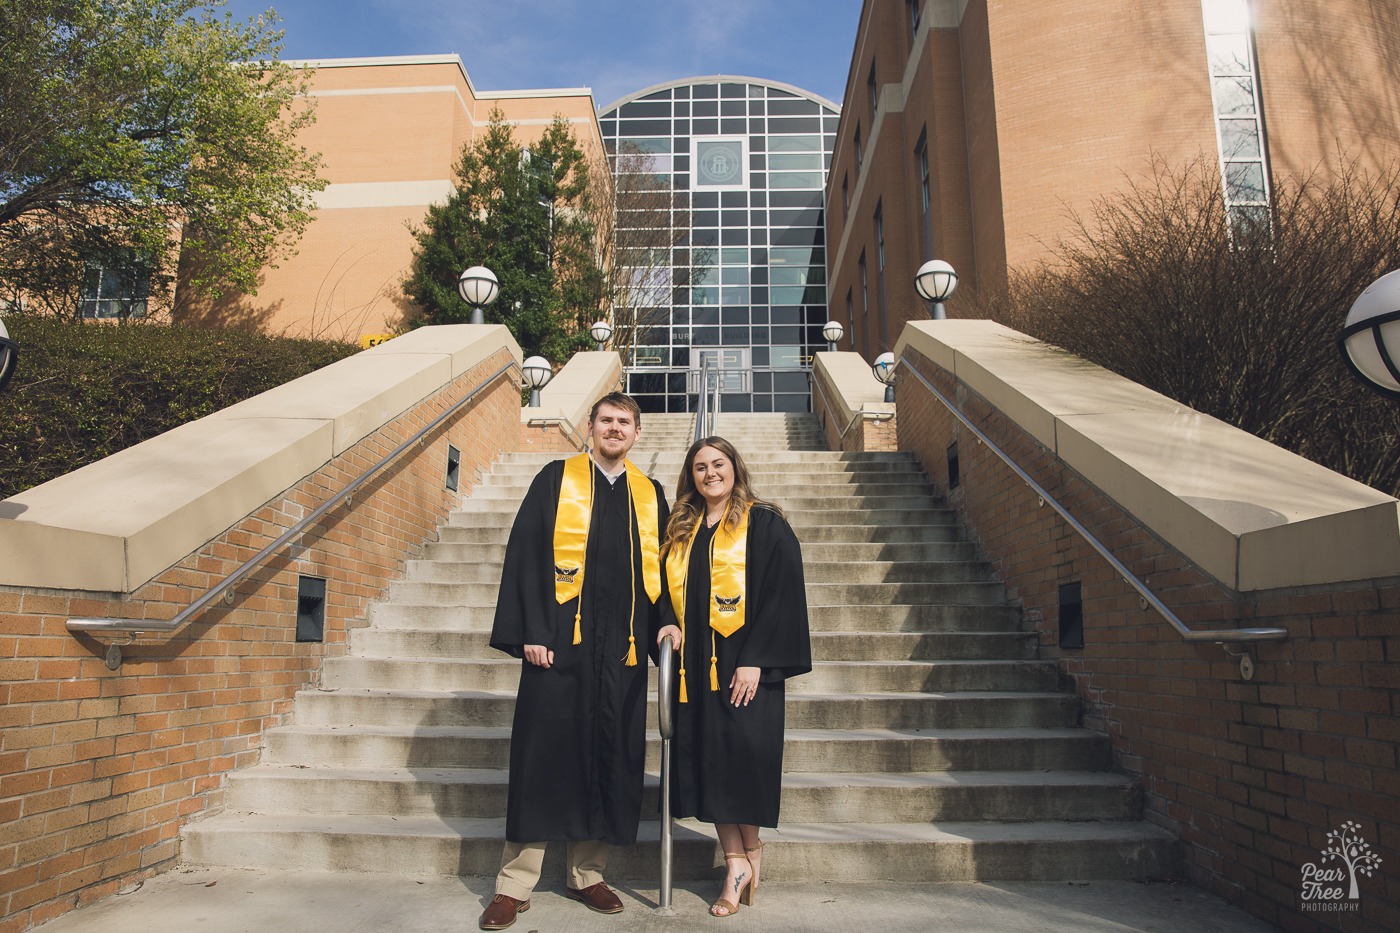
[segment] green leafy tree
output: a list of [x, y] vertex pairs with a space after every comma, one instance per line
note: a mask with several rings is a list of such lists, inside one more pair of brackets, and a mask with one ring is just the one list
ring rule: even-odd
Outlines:
[[483, 311], [486, 322], [507, 324], [527, 355], [539, 354], [556, 363], [591, 345], [587, 329], [600, 310], [606, 283], [595, 218], [597, 202], [607, 194], [599, 191], [587, 157], [564, 118], [557, 115], [542, 137], [526, 150], [499, 109], [493, 109], [486, 132], [465, 148], [455, 168], [456, 188], [445, 203], [430, 208], [421, 227], [412, 230], [417, 243], [403, 291], [422, 310], [422, 323], [466, 323], [472, 311], [457, 293], [457, 277], [469, 266], [484, 265], [494, 272], [502, 285], [497, 300]]
[[76, 319], [83, 278], [95, 264], [158, 295], [171, 295], [178, 272], [182, 296], [215, 297], [230, 290], [254, 294], [260, 269], [289, 253], [312, 217], [313, 194], [326, 185], [317, 173], [320, 158], [296, 144], [296, 134], [315, 118], [303, 93], [307, 74], [276, 61], [281, 38], [273, 11], [241, 23], [215, 14], [221, 3], [196, 0], [0, 0], [0, 298], [23, 299], [61, 318]]

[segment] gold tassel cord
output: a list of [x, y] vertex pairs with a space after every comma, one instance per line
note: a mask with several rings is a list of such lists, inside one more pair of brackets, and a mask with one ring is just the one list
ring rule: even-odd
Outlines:
[[[629, 616], [629, 632], [628, 636], [629, 646], [626, 658], [625, 666], [632, 667], [638, 666], [635, 638], [636, 577], [634, 539], [638, 517], [629, 482], [627, 486], [628, 506], [628, 543], [629, 565], [629, 585], [631, 593]], [[628, 478], [624, 469], [623, 482], [627, 483]]]

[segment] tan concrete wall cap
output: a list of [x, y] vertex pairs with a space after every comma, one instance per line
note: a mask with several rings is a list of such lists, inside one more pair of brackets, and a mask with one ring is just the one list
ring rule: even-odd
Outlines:
[[121, 593], [137, 588], [321, 467], [337, 455], [486, 358], [505, 349], [519, 362], [520, 349], [503, 325], [424, 327], [200, 420], [184, 425], [0, 503], [0, 584]]
[[838, 430], [845, 428], [857, 411], [863, 410], [869, 413], [894, 414], [895, 405], [884, 401], [885, 386], [876, 379], [871, 370], [871, 366], [856, 352], [820, 352], [815, 355], [814, 376], [820, 380], [834, 414], [839, 420]]
[[1153, 531], [1227, 586], [1244, 591], [1400, 575], [1400, 502], [1391, 497], [1009, 328], [986, 320], [912, 321], [903, 332], [895, 354], [914, 349], [953, 373]]

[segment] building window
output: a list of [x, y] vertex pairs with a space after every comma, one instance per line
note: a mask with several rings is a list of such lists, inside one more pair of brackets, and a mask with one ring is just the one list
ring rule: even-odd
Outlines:
[[150, 278], [149, 270], [144, 270], [129, 255], [106, 262], [91, 261], [87, 264], [81, 294], [81, 317], [89, 319], [125, 319], [146, 317], [148, 306]]
[[843, 205], [843, 216], [848, 215], [849, 211], [850, 196], [849, 193], [848, 174], [843, 173], [842, 189]]
[[876, 63], [873, 59], [867, 81], [867, 86], [870, 103], [870, 109], [873, 120], [874, 115], [878, 109], [878, 89], [876, 75]]
[[848, 288], [846, 299], [846, 304], [848, 320], [847, 332], [854, 342], [855, 324], [852, 290]]
[[921, 8], [920, 0], [905, 0], [911, 26], [911, 35], [917, 33], [920, 24], [921, 12]]
[[860, 283], [862, 288], [862, 316], [865, 327], [865, 338], [864, 344], [867, 350], [873, 345], [870, 339], [870, 319], [869, 310], [867, 265], [865, 253], [862, 250], [858, 262]]
[[933, 250], [931, 224], [931, 200], [927, 137], [926, 127], [921, 133], [915, 151], [919, 175], [921, 219], [923, 259], [927, 261], [933, 258]]
[[1233, 223], [1267, 218], [1270, 199], [1268, 162], [1249, 0], [1202, 0], [1208, 63], [1226, 207]]
[[854, 142], [856, 162], [857, 176], [860, 173], [863, 162], [863, 151], [861, 131], [861, 126], [857, 124], [854, 135]]
[[877, 253], [877, 282], [879, 309], [879, 324], [880, 346], [882, 350], [889, 346], [885, 280], [885, 268], [886, 264], [882, 199], [877, 204], [874, 215], [875, 237]]

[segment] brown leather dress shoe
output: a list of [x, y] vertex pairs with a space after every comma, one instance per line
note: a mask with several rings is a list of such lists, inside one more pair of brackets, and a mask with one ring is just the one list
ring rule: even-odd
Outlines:
[[479, 925], [482, 930], [492, 931], [505, 929], [514, 924], [518, 913], [528, 910], [530, 906], [530, 900], [519, 900], [503, 894], [497, 894], [487, 906], [480, 918]]
[[623, 911], [624, 906], [619, 897], [607, 887], [606, 883], [601, 881], [582, 889], [566, 888], [566, 896], [583, 903], [590, 909], [596, 912], [607, 914], [615, 914]]

